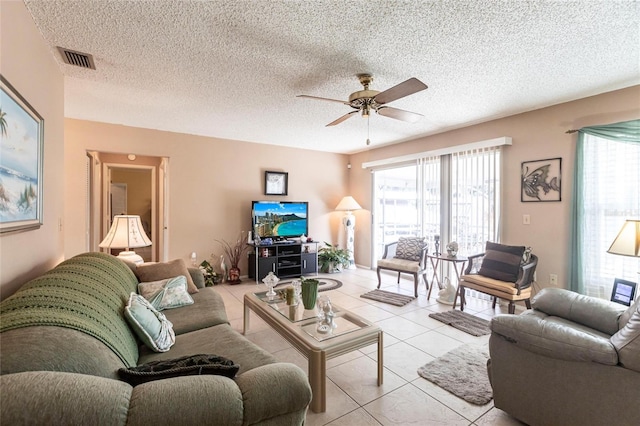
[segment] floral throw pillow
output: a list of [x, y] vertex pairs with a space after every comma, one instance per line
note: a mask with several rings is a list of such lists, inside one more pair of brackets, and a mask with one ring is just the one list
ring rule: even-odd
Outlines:
[[400, 237], [397, 245], [396, 252], [394, 257], [396, 258], [415, 261], [420, 261], [421, 257], [421, 253], [426, 244], [424, 237]]
[[132, 292], [124, 311], [124, 315], [135, 333], [146, 346], [156, 352], [167, 352], [175, 342], [175, 336], [172, 323], [161, 313], [156, 310], [144, 297]]
[[181, 275], [173, 278], [156, 281], [139, 283], [138, 286], [138, 292], [153, 305], [153, 307], [159, 311], [189, 305], [194, 303], [194, 301], [187, 291], [187, 282], [185, 276]]

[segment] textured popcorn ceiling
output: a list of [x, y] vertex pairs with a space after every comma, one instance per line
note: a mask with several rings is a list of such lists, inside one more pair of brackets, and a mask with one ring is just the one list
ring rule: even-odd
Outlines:
[[[352, 110], [347, 105], [296, 98], [297, 93], [346, 100], [349, 94], [362, 88], [355, 75], [366, 71], [375, 75], [371, 89], [382, 91], [413, 76], [428, 84], [429, 90], [392, 102], [391, 106], [423, 114], [425, 118], [414, 125], [373, 114], [370, 123], [371, 147], [389, 144], [634, 85], [640, 84], [640, 10], [638, 1], [377, 1], [373, 0], [295, 1], [50, 1], [24, 1], [65, 75], [65, 117], [82, 119], [230, 139], [345, 153], [364, 151], [367, 134], [366, 120], [357, 116], [331, 128], [324, 125]], [[55, 45], [93, 54], [97, 70], [87, 70], [63, 64]]]

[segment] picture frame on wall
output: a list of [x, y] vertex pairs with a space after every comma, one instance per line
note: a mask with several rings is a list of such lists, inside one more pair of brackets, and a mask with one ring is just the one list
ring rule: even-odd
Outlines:
[[288, 195], [288, 172], [265, 171], [265, 195]]
[[521, 162], [521, 202], [546, 202], [561, 201], [561, 170], [562, 158], [552, 158], [540, 160]]
[[44, 119], [29, 103], [7, 80], [4, 76], [0, 75], [0, 233], [16, 232], [37, 229], [42, 225], [43, 197], [43, 165]]

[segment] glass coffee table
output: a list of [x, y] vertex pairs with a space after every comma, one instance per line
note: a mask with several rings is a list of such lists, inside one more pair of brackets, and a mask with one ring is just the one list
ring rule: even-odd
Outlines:
[[333, 358], [367, 346], [376, 342], [378, 347], [377, 382], [379, 387], [383, 382], [383, 333], [381, 329], [367, 320], [332, 304], [335, 315], [334, 320], [335, 326], [329, 331], [324, 333], [318, 330], [318, 319], [316, 309], [310, 310], [305, 310], [301, 302], [298, 306], [290, 306], [282, 299], [277, 297], [270, 301], [266, 296], [266, 292], [244, 294], [244, 318], [243, 335], [249, 330], [250, 310], [260, 317], [297, 350], [308, 359], [308, 373], [313, 395], [310, 407], [313, 412], [326, 412], [326, 361]]

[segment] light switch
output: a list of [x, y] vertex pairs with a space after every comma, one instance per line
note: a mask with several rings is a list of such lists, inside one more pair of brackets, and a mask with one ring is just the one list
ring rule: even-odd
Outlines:
[[530, 215], [528, 214], [523, 214], [523, 224], [526, 225], [530, 225]]

